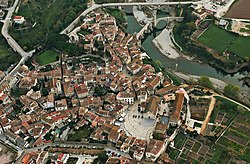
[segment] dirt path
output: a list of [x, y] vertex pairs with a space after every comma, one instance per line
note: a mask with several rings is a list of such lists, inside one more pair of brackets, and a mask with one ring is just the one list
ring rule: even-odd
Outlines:
[[212, 112], [213, 111], [216, 100], [212, 95], [211, 100], [211, 102], [210, 103], [208, 112], [206, 117], [202, 125], [201, 130], [201, 134], [204, 135], [205, 135], [206, 130], [207, 126], [208, 122], [209, 123]]

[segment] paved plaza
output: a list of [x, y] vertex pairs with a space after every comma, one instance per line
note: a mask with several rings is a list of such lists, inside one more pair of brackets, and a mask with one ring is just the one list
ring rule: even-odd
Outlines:
[[126, 116], [125, 115], [124, 129], [128, 134], [129, 135], [139, 138], [148, 140], [152, 134], [155, 124], [155, 120], [151, 119], [149, 119], [142, 114], [137, 111], [138, 106], [138, 102], [135, 102], [129, 109], [129, 110]]

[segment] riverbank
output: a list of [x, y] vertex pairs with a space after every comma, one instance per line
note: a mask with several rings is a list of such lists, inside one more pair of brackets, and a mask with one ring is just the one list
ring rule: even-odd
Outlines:
[[[179, 77], [187, 81], [189, 81], [191, 78], [195, 80], [195, 81], [199, 81], [198, 80], [201, 76], [196, 75], [186, 74], [181, 72], [173, 71], [174, 74]], [[220, 89], [218, 90], [223, 90], [227, 84], [227, 83], [221, 80], [215, 78], [209, 77], [209, 80], [213, 83], [214, 87]]]
[[[250, 106], [250, 98], [249, 100], [250, 91], [248, 90], [246, 90], [241, 88], [239, 94], [239, 98], [236, 100], [247, 106]], [[208, 76], [209, 80], [213, 83], [213, 85], [216, 89], [217, 90], [222, 93], [224, 92], [224, 87], [228, 85], [227, 83], [221, 80], [215, 78], [209, 77]], [[194, 75], [182, 73], [182, 72], [173, 71], [174, 75], [178, 76], [178, 77], [187, 81], [188, 81], [192, 78], [193, 80], [197, 82], [198, 80], [201, 76]]]
[[152, 40], [152, 41], [157, 48], [158, 48], [160, 52], [169, 58], [173, 59], [177, 59], [180, 55], [179, 54], [176, 50], [174, 44], [172, 42], [171, 38], [171, 34], [172, 30], [171, 29], [167, 29], [165, 28], [159, 35]]
[[138, 10], [137, 6], [133, 6], [133, 10], [132, 8], [133, 12], [133, 14], [137, 21], [140, 25], [144, 25], [148, 23], [149, 21], [149, 20], [143, 11]]

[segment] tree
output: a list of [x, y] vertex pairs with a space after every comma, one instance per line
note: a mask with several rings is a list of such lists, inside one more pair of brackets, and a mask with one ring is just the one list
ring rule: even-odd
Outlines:
[[102, 163], [106, 163], [106, 162], [108, 158], [108, 157], [104, 151], [103, 153], [99, 154], [97, 160]]
[[190, 77], [188, 81], [188, 83], [192, 85], [196, 84], [196, 82], [194, 78], [192, 77]]
[[213, 84], [208, 77], [204, 76], [202, 76], [198, 79], [198, 83], [203, 86], [208, 88], [213, 89], [214, 88]]
[[239, 97], [239, 93], [240, 89], [239, 87], [231, 84], [227, 84], [229, 85], [225, 86], [224, 90], [224, 94], [229, 97], [235, 99], [237, 99]]

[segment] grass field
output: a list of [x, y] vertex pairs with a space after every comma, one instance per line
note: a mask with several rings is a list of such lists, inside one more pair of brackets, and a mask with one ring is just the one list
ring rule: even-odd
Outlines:
[[183, 144], [184, 141], [185, 143], [186, 138], [184, 134], [183, 133], [179, 133], [179, 135], [178, 133], [174, 140], [175, 142], [175, 147], [178, 149], [180, 149]]
[[59, 53], [54, 50], [46, 50], [46, 51], [42, 53], [35, 57], [35, 59], [40, 65], [44, 65], [57, 61], [57, 59], [59, 55]]
[[196, 142], [193, 147], [192, 150], [192, 151], [197, 152], [198, 152], [198, 151], [201, 146], [201, 144], [197, 142]]
[[84, 138], [85, 138], [89, 137], [92, 132], [92, 131], [93, 130], [88, 127], [84, 127], [86, 126], [79, 128], [79, 130], [77, 130], [74, 134], [70, 135], [69, 135], [67, 140], [70, 141], [79, 142]]
[[171, 148], [169, 156], [172, 160], [175, 160], [179, 152], [179, 150], [175, 149], [173, 149]]
[[203, 44], [217, 51], [222, 54], [224, 51], [228, 49], [229, 52], [232, 52], [236, 54], [240, 57], [245, 58], [250, 58], [250, 48], [249, 44], [250, 42], [250, 37], [247, 37], [239, 36], [235, 34], [229, 32], [215, 25], [212, 25], [196, 40]]

